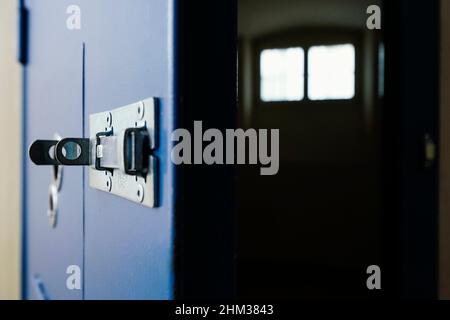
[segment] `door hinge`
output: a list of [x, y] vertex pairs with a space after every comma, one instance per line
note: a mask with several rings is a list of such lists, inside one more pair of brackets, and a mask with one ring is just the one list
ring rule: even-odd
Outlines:
[[71, 166], [89, 166], [89, 182], [91, 187], [123, 197], [150, 207], [157, 207], [156, 183], [157, 159], [154, 153], [157, 147], [156, 126], [156, 114], [157, 102], [156, 98], [151, 98], [109, 111], [90, 115], [90, 138], [67, 138], [59, 140], [37, 140], [30, 146], [29, 153], [31, 159], [36, 165]]

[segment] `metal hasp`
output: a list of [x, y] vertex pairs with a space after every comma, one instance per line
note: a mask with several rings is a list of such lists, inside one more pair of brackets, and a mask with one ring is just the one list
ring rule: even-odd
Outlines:
[[156, 183], [157, 159], [152, 152], [157, 148], [156, 125], [156, 115], [157, 101], [154, 97], [109, 111], [90, 115], [89, 123], [90, 127], [91, 151], [91, 160], [93, 164], [89, 170], [89, 182], [91, 187], [123, 197], [150, 207], [157, 207], [157, 188]]
[[72, 166], [81, 165], [89, 165], [89, 183], [91, 187], [126, 198], [149, 207], [157, 207], [157, 188], [156, 184], [157, 160], [153, 152], [157, 147], [156, 126], [156, 118], [157, 98], [149, 98], [142, 101], [109, 111], [90, 115], [89, 123], [90, 127], [90, 138], [67, 138], [59, 140], [36, 140], [30, 147], [29, 154], [32, 161], [38, 165], [51, 165], [55, 166], [64, 165]]

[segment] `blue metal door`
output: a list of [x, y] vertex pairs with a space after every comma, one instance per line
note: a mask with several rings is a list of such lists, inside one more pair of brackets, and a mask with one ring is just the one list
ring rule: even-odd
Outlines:
[[[27, 148], [31, 141], [44, 137], [52, 139], [57, 134], [63, 136], [76, 136], [82, 134], [83, 111], [82, 106], [83, 97], [82, 88], [83, 75], [82, 60], [82, 34], [69, 34], [63, 23], [67, 1], [45, 1], [31, 1], [27, 5], [31, 14], [29, 33], [29, 42], [30, 52], [24, 80], [25, 130], [24, 148]], [[83, 176], [81, 168], [64, 168], [60, 188], [57, 197], [58, 215], [55, 229], [50, 225], [49, 216], [51, 187], [56, 180], [53, 168], [34, 166], [30, 161], [26, 161], [24, 192], [24, 274], [24, 291], [27, 298], [38, 299], [45, 298], [82, 299], [82, 290], [66, 290], [66, 270], [71, 265], [83, 266]]]
[[[86, 178], [85, 186], [85, 299], [107, 298], [168, 299], [173, 297], [172, 243], [173, 205], [173, 170], [169, 154], [170, 142], [169, 135], [172, 130], [174, 105], [173, 80], [174, 63], [173, 58], [174, 38], [172, 25], [173, 21], [173, 7], [170, 0], [137, 0], [131, 1], [91, 1], [86, 5], [85, 40], [85, 123], [88, 115], [131, 103], [150, 97], [157, 97], [159, 102], [157, 118], [159, 125], [159, 147], [156, 155], [159, 160], [158, 177], [158, 208], [151, 209], [118, 197], [90, 188]], [[111, 8], [105, 13], [105, 6]]]
[[[24, 149], [35, 140], [45, 138], [54, 139], [55, 134], [65, 137], [89, 137], [89, 115], [109, 110], [150, 97], [158, 97], [159, 148], [156, 153], [159, 161], [157, 185], [159, 207], [151, 209], [119, 197], [89, 187], [88, 169], [80, 167], [64, 167], [59, 191], [55, 192], [54, 168], [34, 166], [29, 160], [25, 160], [24, 186], [24, 297], [33, 299], [170, 299], [174, 297], [173, 227], [174, 223], [174, 169], [169, 159], [169, 135], [174, 125], [174, 95], [175, 79], [174, 52], [175, 36], [174, 19], [175, 7], [174, 0], [93, 0], [30, 0], [24, 4], [28, 11], [28, 60], [24, 70]], [[72, 288], [66, 283], [72, 274], [70, 266], [80, 267], [81, 288]], [[51, 216], [52, 208], [56, 216]]]

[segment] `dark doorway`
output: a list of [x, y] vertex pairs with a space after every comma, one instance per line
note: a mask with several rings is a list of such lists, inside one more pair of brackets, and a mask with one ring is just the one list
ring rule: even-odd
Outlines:
[[[238, 207], [238, 296], [246, 298], [367, 298], [397, 295], [433, 297], [436, 287], [434, 269], [436, 265], [436, 198], [436, 175], [434, 159], [427, 163], [423, 152], [427, 143], [436, 141], [437, 101], [437, 22], [432, 22], [417, 33], [419, 37], [427, 31], [434, 35], [422, 40], [430, 45], [415, 51], [412, 31], [408, 31], [408, 23], [420, 14], [404, 1], [392, 1], [384, 7], [382, 1], [324, 0], [316, 1], [300, 0], [238, 0], [239, 100], [239, 125], [245, 128], [280, 128], [280, 170], [276, 176], [259, 176], [259, 169], [243, 166], [239, 168], [236, 196]], [[416, 68], [419, 73], [430, 80], [425, 87], [410, 83], [407, 70], [412, 70], [420, 54], [432, 60], [430, 69]], [[379, 266], [386, 277], [381, 291], [367, 290], [367, 267], [372, 265]], [[377, 4], [382, 10], [383, 22], [381, 30], [369, 30], [366, 24], [368, 16], [367, 7]], [[437, 1], [421, 14], [422, 21], [437, 18]], [[420, 91], [419, 96], [428, 95], [427, 110], [413, 100], [410, 90]], [[405, 283], [405, 274], [421, 278], [421, 285], [411, 287]]]

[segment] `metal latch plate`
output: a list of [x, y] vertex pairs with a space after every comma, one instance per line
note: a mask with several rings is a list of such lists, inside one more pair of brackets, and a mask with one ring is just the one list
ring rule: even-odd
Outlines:
[[[145, 176], [129, 175], [119, 168], [124, 168], [123, 162], [123, 158], [116, 154], [108, 154], [103, 151], [109, 149], [102, 146], [97, 146], [95, 142], [98, 134], [102, 132], [111, 133], [115, 136], [119, 137], [117, 146], [119, 151], [123, 151], [123, 138], [125, 131], [130, 128], [145, 128], [148, 132], [150, 139], [150, 149], [153, 150], [157, 148], [156, 126], [156, 114], [157, 102], [156, 98], [151, 98], [135, 103], [109, 111], [90, 115], [89, 123], [91, 146], [94, 146], [96, 150], [91, 150], [91, 157], [101, 157], [107, 164], [108, 160], [119, 161], [118, 168], [113, 168], [109, 170], [96, 170], [93, 164], [89, 169], [89, 183], [91, 187], [107, 192], [150, 207], [157, 207], [157, 182], [156, 178], [157, 166], [157, 158], [150, 154], [148, 171]], [[93, 159], [91, 163], [96, 164]]]

